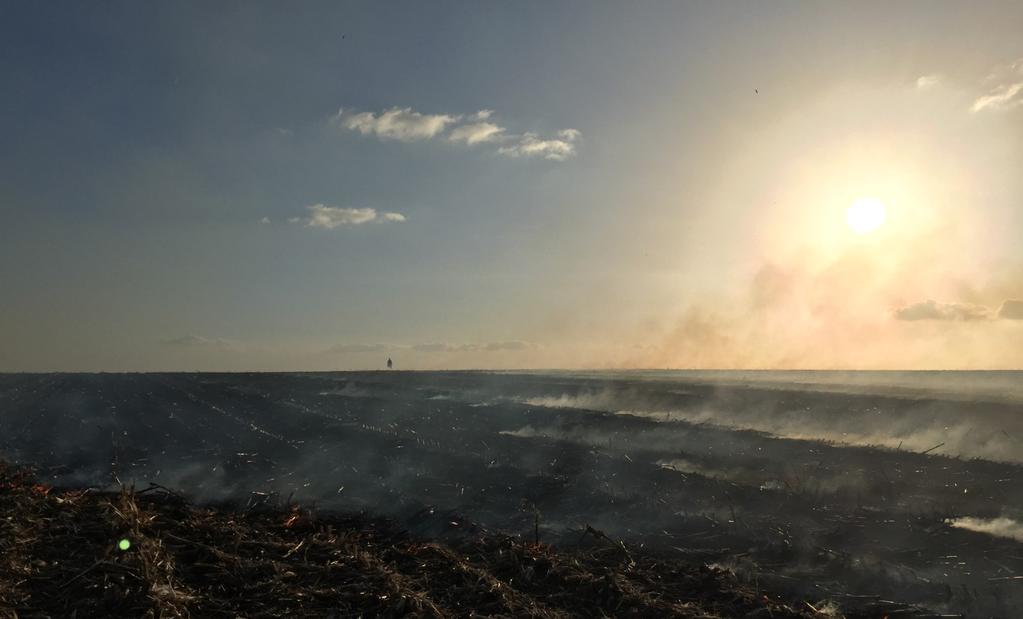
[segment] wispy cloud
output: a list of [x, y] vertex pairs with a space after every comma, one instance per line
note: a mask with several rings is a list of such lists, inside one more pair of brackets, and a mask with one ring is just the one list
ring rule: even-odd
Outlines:
[[449, 142], [472, 147], [481, 144], [498, 144], [497, 154], [515, 157], [537, 157], [562, 162], [576, 153], [576, 143], [582, 134], [576, 129], [563, 129], [550, 136], [544, 136], [535, 132], [513, 133], [493, 119], [493, 110], [481, 110], [473, 114], [426, 114], [418, 112], [409, 107], [403, 108], [394, 107], [378, 113], [349, 111], [342, 108], [330, 119], [333, 125], [368, 135], [407, 142], [411, 141], [445, 138]]
[[936, 74], [931, 74], [929, 75], [921, 75], [916, 81], [916, 87], [922, 90], [934, 87], [941, 82], [941, 76]]
[[955, 303], [940, 303], [933, 300], [927, 300], [896, 309], [894, 315], [897, 319], [907, 321], [935, 320], [942, 321], [971, 321], [986, 320], [991, 317], [989, 309], [983, 306], [978, 305]]
[[460, 344], [444, 343], [427, 343], [414, 345], [410, 348], [418, 352], [428, 352], [432, 353], [447, 352], [492, 352], [529, 350], [538, 348], [538, 344], [516, 340], [509, 341], [482, 343], [464, 343]]
[[580, 132], [574, 129], [566, 129], [558, 132], [554, 138], [544, 138], [535, 133], [528, 132], [519, 137], [515, 143], [499, 148], [498, 153], [516, 157], [538, 156], [551, 160], [562, 161], [575, 154], [575, 142], [580, 136]]
[[448, 139], [453, 142], [462, 142], [470, 146], [480, 143], [501, 141], [507, 139], [506, 129], [489, 120], [493, 114], [493, 110], [482, 110], [471, 116], [465, 123], [454, 127], [448, 135]]
[[971, 107], [971, 111], [978, 112], [985, 109], [1000, 110], [1006, 110], [1019, 105], [1023, 104], [1023, 96], [1019, 96], [1023, 91], [1023, 81], [1015, 83], [1000, 85], [989, 93], [976, 99]]
[[451, 124], [457, 121], [460, 117], [444, 114], [423, 114], [408, 108], [393, 107], [378, 114], [370, 112], [348, 113], [342, 107], [333, 118], [334, 123], [350, 130], [357, 131], [364, 135], [374, 135], [383, 139], [390, 139], [402, 141], [412, 141], [432, 138], [443, 132]]
[[997, 67], [987, 79], [990, 86], [987, 93], [975, 99], [970, 110], [975, 113], [984, 110], [1006, 110], [1023, 105], [1023, 58], [1008, 65]]
[[454, 142], [463, 142], [468, 145], [472, 145], [485, 142], [492, 142], [501, 140], [504, 136], [504, 128], [489, 122], [482, 122], [470, 124], [462, 125], [453, 129], [448, 139]]
[[230, 347], [233, 342], [220, 338], [212, 338], [194, 334], [188, 334], [182, 336], [167, 338], [160, 342], [167, 346], [182, 347], [225, 348]]
[[491, 351], [512, 350], [529, 350], [539, 348], [537, 344], [529, 342], [514, 340], [515, 341], [493, 342], [489, 343], [484, 346], [485, 350]]
[[407, 218], [400, 213], [390, 212], [379, 212], [373, 208], [346, 208], [329, 206], [322, 204], [316, 204], [305, 207], [310, 213], [308, 217], [294, 217], [289, 220], [294, 223], [303, 223], [307, 226], [328, 229], [332, 229], [342, 226], [354, 226], [369, 223], [404, 222]]
[[449, 344], [437, 342], [433, 342], [431, 343], [427, 343], [415, 344], [411, 346], [411, 349], [418, 352], [449, 352], [457, 350], [460, 347]]
[[405, 347], [397, 345], [381, 343], [363, 344], [365, 343], [344, 343], [337, 344], [328, 349], [328, 352], [341, 354], [360, 353], [376, 353], [400, 350]]
[[404, 350], [419, 353], [436, 353], [495, 352], [534, 350], [539, 348], [539, 344], [517, 340], [480, 343], [465, 343], [431, 342], [412, 344], [381, 344], [343, 343], [331, 347], [327, 352], [343, 354], [375, 353], [400, 351]]

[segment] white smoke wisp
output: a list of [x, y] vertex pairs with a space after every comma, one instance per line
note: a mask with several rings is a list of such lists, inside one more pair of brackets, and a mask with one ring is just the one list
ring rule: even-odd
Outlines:
[[1001, 517], [990, 519], [970, 517], [962, 517], [951, 520], [949, 524], [953, 527], [1023, 542], [1023, 523], [1008, 517]]
[[373, 396], [372, 392], [367, 389], [357, 386], [351, 382], [347, 382], [343, 387], [319, 392], [319, 395], [324, 396], [338, 396], [354, 398], [368, 398]]
[[813, 408], [736, 407], [713, 400], [689, 407], [676, 405], [648, 393], [629, 391], [616, 392], [610, 389], [515, 399], [523, 404], [559, 409], [579, 409], [642, 417], [661, 422], [681, 421], [687, 423], [761, 432], [785, 439], [826, 441], [845, 445], [879, 447], [954, 456], [975, 457], [1004, 462], [1023, 462], [1013, 427], [1007, 420], [975, 417], [957, 419], [922, 402], [907, 400], [904, 409], [896, 411], [863, 411], [847, 415], [819, 415]]
[[500, 435], [512, 436], [522, 438], [532, 438], [536, 437], [547, 438], [551, 437], [553, 433], [551, 432], [536, 429], [531, 425], [527, 425], [522, 428], [513, 431], [509, 430], [498, 431]]
[[615, 398], [608, 393], [586, 393], [575, 395], [564, 393], [558, 396], [548, 396], [528, 398], [519, 401], [532, 406], [539, 406], [549, 408], [562, 408], [614, 412], [616, 408]]

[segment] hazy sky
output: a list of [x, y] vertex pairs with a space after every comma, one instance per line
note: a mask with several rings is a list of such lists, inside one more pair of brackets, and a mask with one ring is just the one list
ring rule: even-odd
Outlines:
[[[1023, 3], [590, 2], [486, 3], [3, 3], [0, 13], [0, 370], [333, 369], [380, 367], [389, 355], [400, 368], [519, 367], [1020, 368], [1023, 357]], [[884, 204], [884, 225], [859, 234], [847, 224], [847, 208], [864, 197]]]

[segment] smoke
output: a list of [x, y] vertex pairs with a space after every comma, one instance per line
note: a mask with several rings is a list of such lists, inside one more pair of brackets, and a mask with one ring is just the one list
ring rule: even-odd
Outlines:
[[1003, 302], [998, 314], [1000, 318], [1010, 320], [1023, 320], [1023, 300], [1007, 300]]
[[499, 431], [499, 434], [508, 436], [512, 436], [522, 438], [532, 438], [537, 437], [548, 438], [558, 433], [550, 430], [538, 430], [531, 425], [527, 425], [516, 430], [505, 430]]
[[539, 397], [525, 398], [519, 401], [525, 404], [550, 408], [566, 408], [612, 412], [618, 400], [612, 392], [594, 392], [575, 395], [565, 393], [555, 397]]
[[1023, 523], [1010, 518], [1004, 517], [989, 519], [970, 517], [962, 517], [948, 522], [953, 527], [1023, 542]]
[[767, 259], [727, 293], [696, 298], [674, 315], [654, 317], [661, 326], [641, 340], [641, 347], [622, 361], [620, 367], [648, 368], [797, 369], [1011, 369], [1023, 367], [1023, 303], [1016, 301], [1023, 293], [1023, 278], [1012, 265], [990, 264], [981, 273], [933, 266], [943, 264], [949, 250], [933, 236], [920, 236], [880, 249], [869, 246], [849, 246], [833, 257], [804, 252], [792, 258]]
[[339, 389], [334, 389], [320, 392], [320, 395], [328, 396], [327, 395], [357, 398], [362, 398], [375, 397], [370, 390], [358, 386], [353, 382], [347, 382]]
[[[521, 397], [516, 400], [529, 405], [560, 409], [577, 409], [638, 416], [661, 422], [679, 421], [767, 433], [780, 438], [823, 441], [858, 446], [874, 446], [920, 452], [930, 450], [934, 453], [1007, 462], [1023, 462], [1020, 443], [1023, 438], [1023, 424], [1015, 408], [1021, 394], [996, 381], [988, 382], [986, 396], [994, 401], [999, 396], [1010, 399], [1004, 403], [971, 399], [978, 396], [967, 390], [945, 395], [937, 384], [928, 398], [922, 397], [919, 390], [911, 397], [902, 394], [897, 387], [876, 384], [872, 387], [856, 385], [803, 385], [778, 379], [774, 384], [762, 379], [754, 384], [756, 397], [741, 395], [742, 391], [727, 384], [718, 387], [713, 394], [698, 398], [683, 390], [651, 387], [640, 389], [632, 387]], [[954, 378], [944, 377], [944, 388], [951, 391], [956, 387]], [[1002, 378], [1011, 383], [1017, 379], [1014, 374]], [[856, 398], [865, 391], [870, 396]]]
[[983, 306], [958, 303], [939, 303], [933, 300], [929, 300], [912, 304], [895, 310], [894, 315], [896, 319], [908, 321], [927, 320], [961, 320], [965, 321], [980, 320], [986, 320], [990, 318], [991, 314], [990, 310]]
[[[533, 530], [533, 505], [542, 511], [545, 539], [577, 542], [579, 528], [586, 523], [636, 544], [676, 544], [681, 548], [741, 549], [754, 574], [768, 571], [809, 582], [841, 583], [845, 591], [904, 592], [931, 578], [918, 599], [936, 600], [939, 583], [969, 582], [921, 551], [950, 514], [1016, 514], [1019, 493], [1013, 467], [993, 463], [932, 459], [880, 450], [835, 448], [817, 441], [873, 442], [920, 452], [945, 442], [935, 453], [1011, 453], [1015, 435], [1023, 437], [1018, 398], [1009, 402], [975, 399], [979, 391], [999, 392], [1021, 375], [849, 375], [809, 373], [566, 373], [520, 374], [379, 372], [348, 374], [66, 376], [43, 397], [6, 398], [12, 414], [0, 416], [0, 446], [18, 443], [21, 454], [62, 466], [62, 482], [107, 486], [114, 471], [125, 483], [154, 481], [203, 502], [244, 501], [252, 491], [331, 509], [366, 509], [405, 520], [413, 514], [436, 512], [434, 536], [451, 532], [445, 509], [469, 522], [514, 533]], [[946, 539], [959, 545], [974, 530], [1018, 540], [1022, 527], [1017, 520], [970, 518], [953, 520]], [[765, 433], [813, 440], [776, 440]], [[970, 565], [982, 579], [994, 572]]]

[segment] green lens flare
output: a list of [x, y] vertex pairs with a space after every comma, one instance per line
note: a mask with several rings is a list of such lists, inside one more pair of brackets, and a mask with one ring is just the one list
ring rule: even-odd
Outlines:
[[131, 545], [131, 544], [130, 540], [126, 539], [121, 539], [118, 545], [119, 549], [123, 551], [125, 551], [129, 549]]

